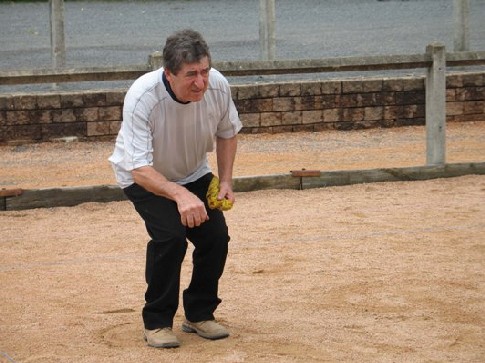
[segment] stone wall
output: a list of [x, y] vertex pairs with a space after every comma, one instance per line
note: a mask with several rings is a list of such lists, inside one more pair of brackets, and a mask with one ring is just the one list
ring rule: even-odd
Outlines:
[[[242, 133], [317, 131], [327, 129], [347, 130], [376, 127], [395, 127], [411, 125], [425, 125], [425, 79], [421, 77], [406, 77], [402, 78], [288, 82], [232, 86], [233, 98], [244, 126]], [[0, 143], [42, 142], [65, 137], [76, 137], [83, 140], [113, 139], [120, 127], [125, 90], [47, 93], [41, 94], [0, 94]], [[447, 121], [485, 121], [485, 72], [448, 75], [446, 95]]]

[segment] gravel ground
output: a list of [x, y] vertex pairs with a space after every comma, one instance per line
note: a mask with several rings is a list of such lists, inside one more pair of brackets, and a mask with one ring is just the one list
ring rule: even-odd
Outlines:
[[[236, 194], [236, 205], [226, 215], [231, 234], [230, 253], [220, 287], [222, 303], [215, 315], [232, 333], [228, 339], [212, 342], [182, 332], [183, 310], [176, 312], [174, 330], [183, 345], [171, 351], [148, 348], [142, 338], [141, 309], [143, 305], [145, 244], [148, 238], [142, 222], [129, 202], [85, 203], [79, 206], [0, 212], [0, 298], [2, 309], [0, 320], [0, 360], [11, 362], [59, 363], [64, 362], [196, 362], [207, 363], [412, 362], [441, 362], [474, 363], [485, 360], [485, 279], [485, 175], [469, 175], [463, 177], [410, 182], [378, 183], [304, 190], [268, 190]], [[339, 132], [241, 135], [235, 176], [282, 173], [301, 168], [325, 170], [410, 166], [425, 164], [424, 127]], [[114, 143], [73, 143], [48, 143], [0, 147], [0, 187], [36, 188], [115, 183], [107, 161]], [[483, 161], [485, 149], [485, 122], [447, 125], [447, 162]], [[192, 245], [182, 269], [182, 289], [190, 282]]]
[[[481, 362], [485, 360], [485, 287], [485, 239], [485, 176], [470, 176], [414, 182], [378, 183], [297, 191], [273, 190], [238, 194], [234, 209], [226, 213], [231, 235], [230, 253], [220, 291], [223, 300], [216, 317], [231, 330], [231, 338], [211, 343], [179, 329], [184, 313], [177, 312], [174, 330], [182, 342], [182, 348], [168, 351], [147, 348], [141, 337], [142, 329], [140, 314], [143, 302], [146, 231], [129, 202], [88, 203], [73, 207], [0, 212], [0, 298], [2, 309], [0, 320], [0, 361], [10, 362], [228, 362], [395, 362], [412, 361]], [[88, 62], [113, 64], [115, 59], [134, 59], [142, 63], [162, 33], [145, 36], [150, 24], [161, 31], [189, 23], [204, 29], [219, 58], [226, 49], [232, 57], [252, 57], [256, 54], [257, 20], [246, 8], [235, 11], [242, 3], [256, 5], [257, 1], [201, 1], [127, 2], [68, 2], [66, 17], [78, 16], [68, 24], [81, 24], [68, 35], [72, 54], [85, 54]], [[377, 51], [366, 44], [391, 49], [383, 43], [387, 38], [400, 49], [410, 40], [420, 53], [428, 41], [421, 34], [438, 34], [450, 42], [451, 1], [281, 1], [281, 7], [298, 3], [298, 9], [285, 11], [287, 22], [278, 24], [279, 45], [288, 46], [288, 56], [322, 54], [322, 32], [331, 55], [334, 37], [341, 50], [369, 52]], [[341, 132], [241, 135], [234, 176], [273, 174], [301, 168], [325, 170], [357, 169], [425, 165], [425, 133], [422, 127]], [[76, 142], [0, 146], [0, 188], [40, 188], [115, 183], [107, 161], [114, 143], [80, 143]], [[29, 11], [17, 4], [0, 3], [0, 60], [17, 67], [48, 64], [48, 36], [35, 9], [45, 10], [45, 4], [28, 4]], [[485, 122], [447, 125], [447, 162], [483, 161], [485, 153]], [[483, 41], [483, 0], [472, 1], [472, 39]], [[189, 284], [191, 246], [183, 266], [182, 286]], [[168, 6], [169, 12], [150, 11], [142, 13], [141, 4]], [[93, 31], [89, 20], [97, 18], [105, 32]], [[216, 28], [212, 13], [230, 25]], [[127, 13], [128, 6], [137, 10], [143, 22]], [[136, 44], [135, 57], [125, 44]], [[367, 19], [387, 20], [381, 26]], [[318, 20], [325, 16], [329, 19], [325, 26]], [[107, 41], [101, 48], [95, 38]], [[12, 52], [28, 63], [10, 57]], [[387, 9], [385, 18], [376, 9]], [[337, 29], [346, 39], [335, 37]], [[74, 44], [80, 39], [87, 40], [83, 45]], [[311, 7], [323, 3], [329, 8]]]
[[[236, 177], [287, 173], [291, 170], [307, 169], [334, 170], [384, 168], [426, 165], [425, 127], [412, 127], [385, 129], [376, 129], [344, 132], [340, 131], [325, 131], [316, 133], [302, 132], [298, 133], [239, 135], [239, 148], [236, 160], [234, 173]], [[12, 146], [4, 145], [0, 147], [0, 188], [22, 188], [26, 189], [109, 184], [115, 183], [111, 168], [107, 160], [113, 149], [113, 142], [50, 142], [46, 143]], [[483, 161], [485, 153], [485, 122], [469, 122], [465, 123], [448, 123], [447, 128], [447, 162], [462, 162]], [[208, 159], [215, 171], [215, 156], [211, 152]]]
[[[485, 202], [485, 176], [470, 175], [465, 177], [412, 182], [379, 183], [305, 190], [271, 190], [237, 194], [235, 207], [226, 214], [231, 236], [229, 256], [219, 290], [223, 301], [216, 313], [217, 319], [229, 328], [231, 337], [213, 342], [181, 331], [183, 308], [175, 316], [174, 331], [183, 343], [179, 349], [159, 350], [147, 347], [142, 338], [141, 309], [143, 305], [145, 244], [148, 238], [142, 222], [129, 202], [103, 203], [86, 203], [78, 206], [0, 213], [0, 298], [2, 309], [0, 320], [0, 362], [77, 363], [188, 362], [212, 363], [423, 362], [477, 363], [485, 361]], [[186, 287], [191, 279], [191, 245], [182, 269], [182, 288]]]

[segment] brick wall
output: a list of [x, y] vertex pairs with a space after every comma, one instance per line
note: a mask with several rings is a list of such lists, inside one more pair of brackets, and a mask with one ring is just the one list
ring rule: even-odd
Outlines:
[[[232, 86], [233, 98], [244, 126], [243, 133], [271, 132], [316, 131], [327, 129], [345, 130], [376, 127], [395, 127], [411, 125], [424, 125], [425, 109], [424, 77], [406, 77], [377, 79], [288, 82]], [[60, 93], [0, 95], [0, 143], [19, 142], [40, 142], [58, 138], [74, 136], [84, 140], [113, 139], [121, 124], [123, 99], [126, 90], [105, 91], [61, 92]], [[447, 121], [485, 121], [485, 72], [448, 75], [446, 95]]]

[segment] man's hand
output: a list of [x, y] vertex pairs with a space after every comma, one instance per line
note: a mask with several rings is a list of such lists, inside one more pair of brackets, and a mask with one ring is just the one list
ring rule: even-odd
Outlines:
[[185, 226], [192, 228], [200, 225], [208, 219], [207, 212], [203, 201], [184, 187], [173, 182], [168, 181], [164, 176], [159, 173], [151, 166], [144, 166], [131, 171], [135, 182], [143, 187], [147, 190], [157, 195], [163, 196], [176, 202], [181, 218], [181, 223]]
[[237, 136], [228, 139], [217, 137], [217, 146], [216, 150], [217, 154], [217, 159], [218, 171], [220, 182], [219, 189], [217, 195], [217, 200], [221, 203], [226, 205], [225, 210], [230, 209], [235, 201], [235, 197], [232, 186], [232, 182], [233, 166], [235, 158], [235, 154], [237, 149]]
[[232, 188], [231, 183], [225, 182], [219, 182], [218, 176], [213, 176], [211, 181], [206, 195], [208, 203], [210, 209], [218, 209], [222, 211], [226, 211], [232, 208], [235, 198]]
[[186, 191], [180, 191], [175, 200], [181, 217], [181, 223], [185, 226], [191, 228], [199, 226], [204, 222], [209, 219], [204, 203], [194, 194], [184, 188]]
[[232, 183], [228, 182], [221, 181], [219, 185], [220, 189], [220, 191], [218, 195], [218, 199], [221, 200], [225, 199], [230, 201], [232, 205], [235, 201], [235, 195], [232, 188]]

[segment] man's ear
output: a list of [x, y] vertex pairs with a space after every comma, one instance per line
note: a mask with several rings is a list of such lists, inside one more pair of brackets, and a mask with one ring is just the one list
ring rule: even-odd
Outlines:
[[168, 69], [164, 69], [164, 73], [166, 78], [170, 83], [172, 75], [172, 74]]

